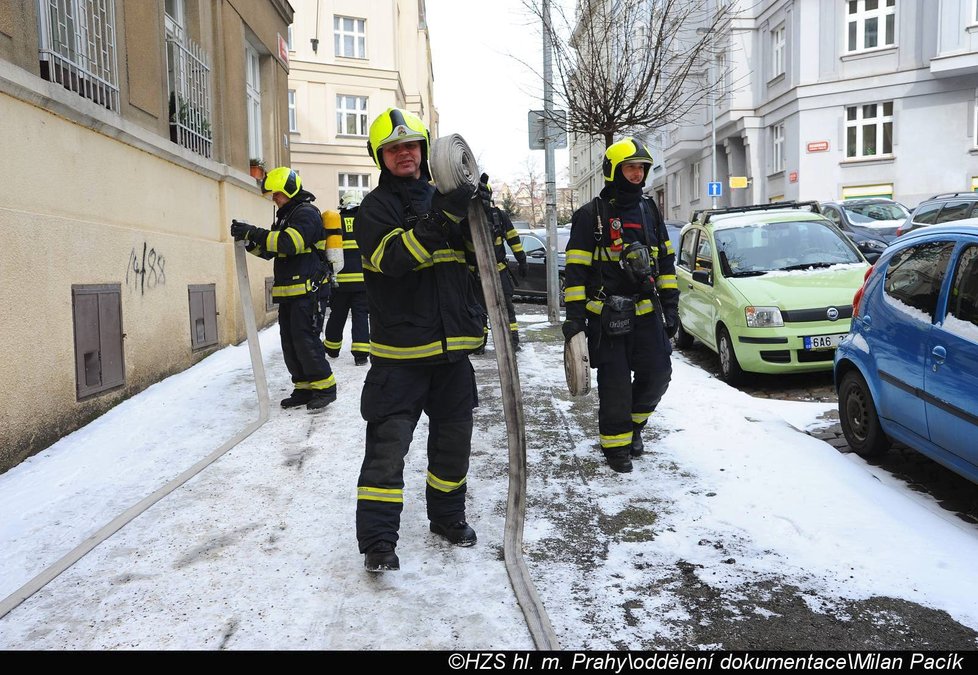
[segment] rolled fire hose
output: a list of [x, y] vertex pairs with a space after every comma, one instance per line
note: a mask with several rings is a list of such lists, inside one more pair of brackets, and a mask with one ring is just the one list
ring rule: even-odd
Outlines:
[[589, 357], [586, 337], [584, 332], [579, 332], [569, 340], [565, 342], [564, 357], [565, 377], [570, 395], [574, 397], [583, 396], [589, 393], [591, 386]]
[[258, 417], [241, 431], [218, 448], [151, 494], [121, 513], [61, 558], [0, 602], [0, 619], [53, 580], [101, 543], [152, 506], [191, 479], [264, 424], [270, 416], [268, 389], [258, 339], [257, 328], [246, 261], [244, 242], [235, 242], [234, 250], [239, 292], [259, 406]]
[[[522, 397], [514, 351], [511, 342], [503, 292], [495, 260], [494, 247], [483, 206], [478, 199], [470, 203], [468, 215], [483, 292], [487, 304], [501, 386], [509, 452], [509, 485], [504, 533], [504, 560], [513, 589], [537, 648], [550, 651], [561, 649], [542, 602], [537, 594], [522, 555], [523, 531], [527, 499], [526, 492], [526, 444]], [[477, 187], [481, 174], [470, 148], [460, 135], [453, 134], [436, 140], [431, 143], [430, 164], [432, 176], [439, 192], [447, 193], [465, 183]]]

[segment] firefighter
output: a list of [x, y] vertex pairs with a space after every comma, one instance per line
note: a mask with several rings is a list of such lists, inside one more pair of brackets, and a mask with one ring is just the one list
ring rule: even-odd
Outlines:
[[331, 311], [325, 326], [324, 344], [327, 356], [334, 358], [338, 357], [342, 346], [344, 328], [348, 315], [352, 315], [352, 342], [351, 349], [356, 366], [367, 365], [369, 352], [369, 330], [368, 307], [360, 254], [355, 235], [355, 219], [362, 197], [360, 191], [348, 190], [343, 196], [337, 220], [341, 231], [344, 260], [342, 271], [336, 275], [336, 284], [332, 291], [330, 302]]
[[468, 206], [476, 191], [468, 184], [441, 195], [429, 181], [429, 133], [421, 119], [407, 111], [390, 107], [371, 122], [367, 150], [381, 172], [378, 186], [364, 197], [356, 217], [356, 235], [362, 258], [370, 318], [370, 365], [361, 394], [361, 413], [366, 422], [365, 455], [358, 480], [356, 527], [359, 548], [369, 573], [400, 569], [395, 551], [404, 497], [404, 460], [422, 411], [428, 416], [426, 503], [430, 531], [457, 546], [474, 546], [478, 537], [465, 518], [465, 495], [473, 423], [472, 410], [477, 404], [476, 381], [468, 355], [482, 344], [484, 320], [465, 261]]
[[[486, 209], [487, 219], [490, 225], [495, 254], [496, 266], [499, 272], [505, 302], [509, 320], [509, 328], [512, 344], [517, 352], [520, 348], [518, 326], [513, 298], [515, 281], [506, 261], [506, 244], [510, 247], [517, 261], [518, 271], [521, 278], [526, 278], [528, 271], [527, 257], [525, 253], [518, 233], [507, 213], [490, 202]], [[478, 296], [483, 307], [487, 307], [478, 276], [478, 271], [474, 258], [474, 250], [470, 244], [469, 257], [469, 267], [475, 277]], [[484, 353], [485, 342], [475, 353], [479, 354]], [[491, 187], [486, 183], [487, 188], [491, 195]], [[484, 173], [483, 177], [487, 182], [488, 178]]]
[[280, 332], [283, 354], [294, 388], [290, 396], [280, 401], [283, 409], [304, 405], [310, 410], [320, 410], [336, 399], [336, 384], [321, 341], [318, 296], [320, 285], [326, 282], [325, 234], [319, 210], [312, 205], [316, 196], [302, 189], [301, 178], [288, 167], [278, 167], [267, 173], [262, 183], [262, 192], [269, 194], [278, 208], [275, 221], [270, 230], [236, 220], [232, 221], [231, 236], [236, 240], [244, 240], [249, 253], [265, 259], [274, 259], [273, 303], [278, 304]]
[[677, 327], [678, 292], [672, 243], [655, 202], [643, 196], [642, 189], [652, 164], [652, 156], [641, 140], [626, 138], [607, 147], [603, 164], [604, 187], [599, 196], [573, 213], [571, 232], [566, 248], [565, 321], [562, 328], [566, 341], [585, 330], [591, 367], [597, 368], [600, 446], [610, 467], [623, 474], [632, 471], [632, 458], [643, 455], [642, 429], [667, 389], [671, 377], [670, 340]]

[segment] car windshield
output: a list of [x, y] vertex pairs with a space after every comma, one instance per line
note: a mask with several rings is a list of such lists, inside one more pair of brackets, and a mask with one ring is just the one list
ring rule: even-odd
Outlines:
[[791, 221], [787, 222], [751, 224], [718, 228], [714, 233], [723, 274], [727, 276], [753, 276], [774, 271], [827, 267], [837, 264], [860, 263], [861, 259], [857, 251], [847, 238], [827, 223], [816, 221]]
[[908, 217], [909, 213], [903, 206], [897, 203], [870, 203], [866, 204], [850, 205], [846, 204], [842, 206], [849, 215], [851, 223], [867, 227], [890, 227], [900, 224]]

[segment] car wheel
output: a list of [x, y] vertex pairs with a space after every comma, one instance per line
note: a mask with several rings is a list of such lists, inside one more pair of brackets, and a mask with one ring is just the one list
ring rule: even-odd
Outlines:
[[727, 329], [723, 326], [718, 327], [717, 343], [720, 366], [720, 374], [722, 379], [729, 384], [734, 384], [738, 383], [743, 379], [744, 373], [740, 366], [735, 353], [732, 340]]
[[871, 393], [863, 377], [856, 371], [850, 371], [843, 377], [839, 390], [839, 407], [840, 423], [845, 437], [851, 449], [860, 456], [870, 457], [882, 454], [890, 447], [890, 441], [882, 429]]
[[690, 348], [693, 344], [694, 340], [693, 336], [686, 332], [683, 327], [682, 322], [677, 318], [677, 329], [673, 339], [675, 347], [678, 349], [685, 349]]

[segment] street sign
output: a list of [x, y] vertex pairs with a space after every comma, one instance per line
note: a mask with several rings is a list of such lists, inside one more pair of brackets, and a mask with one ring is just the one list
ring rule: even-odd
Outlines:
[[722, 196], [722, 182], [708, 182], [708, 197], [718, 197]]
[[829, 148], [829, 141], [814, 141], [807, 143], [806, 149], [808, 153], [821, 152], [827, 151]]
[[[545, 149], [544, 128], [545, 110], [530, 110], [528, 115], [529, 149]], [[566, 111], [553, 109], [549, 128], [551, 140], [555, 149], [567, 148], [566, 115]]]
[[729, 186], [732, 188], [748, 188], [748, 180], [746, 176], [731, 176], [729, 179]]

